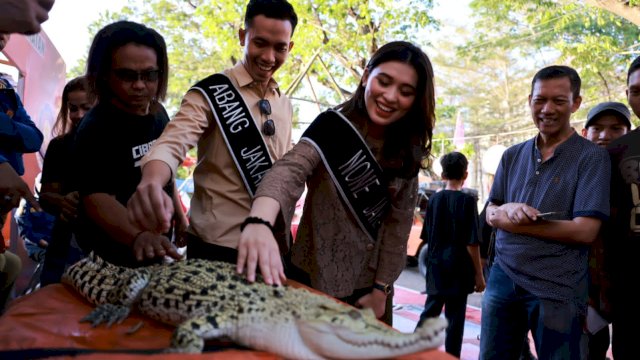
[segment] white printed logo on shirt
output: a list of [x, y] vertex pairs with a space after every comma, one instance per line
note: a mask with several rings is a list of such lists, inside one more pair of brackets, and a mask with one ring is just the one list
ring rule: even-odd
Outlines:
[[151, 147], [156, 140], [155, 140], [150, 141], [150, 142], [135, 146], [132, 149], [132, 155], [134, 162], [134, 167], [139, 167], [142, 157], [147, 153], [148, 153]]

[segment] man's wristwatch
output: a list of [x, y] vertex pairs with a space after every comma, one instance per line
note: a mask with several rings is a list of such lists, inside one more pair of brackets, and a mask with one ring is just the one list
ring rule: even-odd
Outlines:
[[378, 283], [374, 282], [373, 284], [373, 288], [382, 291], [385, 295], [389, 295], [390, 294], [392, 289], [391, 287], [392, 286], [388, 284], [382, 285]]

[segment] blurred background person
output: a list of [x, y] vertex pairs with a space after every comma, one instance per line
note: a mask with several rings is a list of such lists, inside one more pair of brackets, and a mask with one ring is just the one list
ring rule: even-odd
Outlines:
[[44, 158], [39, 201], [45, 210], [56, 217], [55, 225], [47, 248], [41, 276], [41, 285], [59, 282], [66, 264], [70, 264], [81, 258], [81, 252], [73, 236], [73, 229], [72, 225], [77, 216], [79, 197], [76, 180], [75, 169], [77, 164], [71, 161], [74, 157], [72, 150], [77, 128], [84, 115], [90, 110], [93, 104], [88, 97], [88, 84], [85, 77], [81, 76], [70, 80], [63, 89], [61, 107], [53, 128], [54, 139], [49, 144]]
[[[608, 260], [609, 246], [608, 240], [604, 242], [605, 236], [608, 232], [609, 221], [604, 221], [598, 236], [591, 246], [589, 253], [589, 290], [588, 311], [586, 319], [586, 333], [588, 340], [588, 351], [587, 355], [589, 360], [605, 360], [607, 351], [610, 345], [610, 333], [608, 325], [612, 319], [610, 298], [611, 284]], [[598, 104], [589, 111], [585, 125], [581, 134], [590, 141], [604, 149], [613, 141], [629, 132], [631, 127], [630, 112], [626, 105], [619, 102], [603, 102]]]
[[[8, 213], [19, 203], [22, 196], [33, 202], [37, 210], [40, 209], [29, 188], [19, 176], [24, 175], [23, 153], [29, 153], [39, 151], [43, 141], [43, 136], [25, 110], [19, 97], [14, 90], [13, 81], [4, 74], [0, 74], [0, 182], [2, 182], [0, 196], [0, 228], [2, 228]], [[6, 250], [9, 246], [8, 239], [4, 239], [0, 232], [0, 311], [1, 313], [10, 297], [12, 287], [21, 269], [20, 259], [14, 254]], [[10, 38], [9, 34], [0, 33], [0, 51], [3, 50]]]
[[[637, 300], [628, 293], [629, 279], [634, 277], [638, 273], [637, 262], [637, 255], [640, 251], [640, 168], [638, 160], [640, 156], [640, 128], [636, 128], [615, 140], [608, 146], [612, 167], [611, 192], [611, 217], [609, 231], [605, 236], [605, 243], [610, 252], [607, 256], [612, 281], [611, 304], [613, 317], [612, 322], [612, 353], [615, 360], [634, 359], [638, 356], [637, 344], [638, 324], [640, 322], [640, 314], [637, 310]], [[640, 117], [640, 56], [631, 61], [627, 74], [627, 87], [626, 92], [628, 104], [636, 117]]]

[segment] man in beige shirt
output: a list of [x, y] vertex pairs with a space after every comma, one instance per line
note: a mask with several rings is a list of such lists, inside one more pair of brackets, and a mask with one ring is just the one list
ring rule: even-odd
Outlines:
[[[180, 109], [147, 155], [142, 160], [143, 173], [142, 179], [128, 205], [130, 219], [143, 228], [160, 233], [168, 230], [174, 209], [170, 198], [161, 190], [173, 177], [175, 171], [183, 160], [187, 151], [197, 145], [198, 149], [198, 162], [193, 175], [195, 188], [191, 204], [190, 225], [187, 236], [187, 256], [235, 263], [237, 259], [237, 247], [240, 236], [240, 225], [249, 214], [252, 199], [246, 188], [207, 100], [201, 92], [191, 90], [184, 96]], [[297, 17], [293, 8], [286, 0], [273, 1], [251, 0], [247, 6], [243, 29], [239, 30], [239, 40], [244, 49], [243, 59], [234, 67], [223, 71], [242, 96], [264, 140], [272, 161], [278, 160], [291, 146], [292, 106], [288, 98], [280, 91], [272, 76], [286, 59], [293, 45], [291, 38], [297, 23]], [[280, 283], [285, 276], [282, 269], [278, 274], [263, 274], [267, 283]], [[267, 111], [259, 106], [259, 101], [267, 99], [272, 111]], [[280, 254], [273, 253], [272, 260], [280, 263]], [[251, 226], [265, 226], [258, 223]]]

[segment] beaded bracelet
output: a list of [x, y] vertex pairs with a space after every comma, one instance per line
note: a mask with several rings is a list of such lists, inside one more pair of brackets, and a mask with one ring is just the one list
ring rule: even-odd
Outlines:
[[261, 218], [251, 216], [246, 218], [243, 222], [240, 227], [242, 233], [247, 224], [262, 224], [267, 226], [273, 234], [274, 233], [274, 229], [271, 223]]

